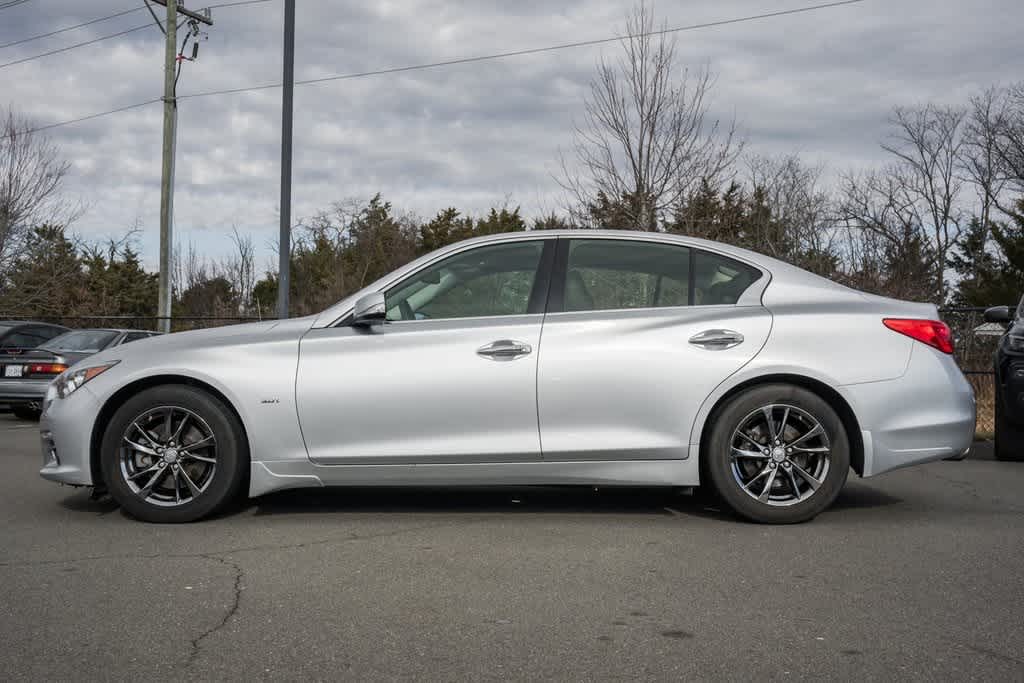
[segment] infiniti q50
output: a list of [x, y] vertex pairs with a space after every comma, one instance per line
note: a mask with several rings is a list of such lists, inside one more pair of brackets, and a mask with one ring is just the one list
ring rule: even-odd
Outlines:
[[487, 236], [451, 245], [416, 260], [314, 316], [169, 335], [107, 350], [65, 371], [48, 388], [41, 424], [44, 479], [105, 490], [134, 517], [158, 523], [202, 519], [242, 495], [255, 497], [278, 489], [321, 486], [546, 485], [709, 487], [741, 518], [786, 524], [810, 519], [834, 502], [851, 469], [861, 477], [965, 453], [974, 435], [975, 405], [972, 391], [954, 361], [951, 336], [934, 307], [861, 293], [774, 259], [735, 247], [678, 236], [630, 232], [550, 231]]

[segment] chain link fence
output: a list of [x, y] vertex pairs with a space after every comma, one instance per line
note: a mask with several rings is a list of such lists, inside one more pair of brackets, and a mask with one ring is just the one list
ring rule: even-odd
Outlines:
[[993, 370], [994, 354], [1004, 331], [1002, 325], [984, 322], [984, 307], [940, 308], [940, 317], [951, 328], [955, 341], [957, 363], [974, 389], [977, 402], [977, 420], [976, 427], [977, 435], [982, 438], [991, 438], [994, 432], [994, 406], [995, 392]]
[[[1000, 325], [985, 324], [983, 315], [985, 308], [940, 308], [940, 317], [951, 327], [956, 343], [956, 360], [974, 389], [978, 408], [977, 431], [979, 437], [990, 438], [994, 431], [994, 407], [993, 356], [1003, 330]], [[99, 327], [155, 330], [162, 319], [154, 316], [51, 316], [34, 319], [75, 328]], [[275, 319], [249, 316], [181, 316], [171, 318], [171, 328], [174, 332]], [[0, 321], [11, 317], [0, 315]]]

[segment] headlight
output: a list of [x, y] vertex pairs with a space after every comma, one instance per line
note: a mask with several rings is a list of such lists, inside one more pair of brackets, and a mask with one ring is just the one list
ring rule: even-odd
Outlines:
[[89, 381], [117, 364], [120, 361], [114, 361], [106, 364], [79, 368], [74, 368], [64, 372], [54, 380], [53, 384], [59, 398], [65, 398]]
[[1012, 352], [1024, 353], [1024, 336], [1020, 335], [1010, 334], [1007, 337], [1007, 349]]

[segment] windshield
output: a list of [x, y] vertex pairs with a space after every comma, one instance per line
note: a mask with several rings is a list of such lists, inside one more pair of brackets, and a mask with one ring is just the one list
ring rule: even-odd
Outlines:
[[98, 352], [111, 342], [117, 336], [118, 332], [106, 330], [79, 330], [57, 336], [39, 347], [44, 350], [51, 351], [92, 352]]

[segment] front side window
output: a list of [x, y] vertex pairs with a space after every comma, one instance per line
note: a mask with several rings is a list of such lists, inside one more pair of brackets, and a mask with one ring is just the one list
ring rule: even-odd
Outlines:
[[569, 241], [564, 298], [564, 311], [579, 311], [684, 306], [689, 302], [690, 249], [683, 246], [626, 240], [585, 239]]
[[481, 247], [456, 254], [422, 270], [386, 291], [387, 319], [393, 321], [444, 319], [471, 317], [519, 315], [528, 313], [544, 246], [544, 240], [515, 242]]

